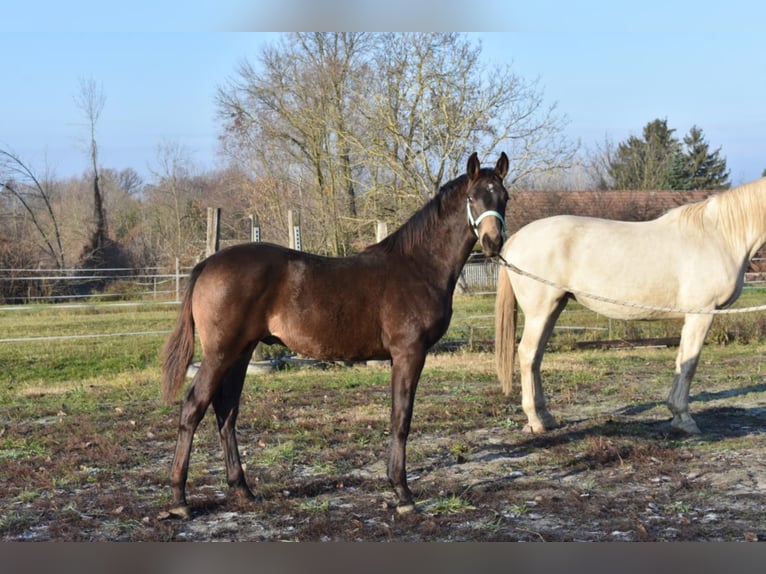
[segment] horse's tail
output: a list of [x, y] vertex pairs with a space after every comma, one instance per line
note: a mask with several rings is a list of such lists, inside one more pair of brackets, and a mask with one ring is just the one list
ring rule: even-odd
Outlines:
[[195, 266], [191, 274], [179, 312], [175, 326], [163, 349], [162, 364], [163, 381], [162, 386], [163, 397], [166, 403], [172, 403], [183, 385], [188, 367], [193, 357], [195, 348], [194, 327], [191, 302], [194, 286], [204, 266], [204, 262]]
[[513, 378], [513, 372], [515, 356], [515, 338], [517, 314], [517, 308], [515, 296], [507, 269], [500, 269], [498, 279], [495, 312], [495, 354], [497, 375], [502, 385], [504, 394], [510, 394]]

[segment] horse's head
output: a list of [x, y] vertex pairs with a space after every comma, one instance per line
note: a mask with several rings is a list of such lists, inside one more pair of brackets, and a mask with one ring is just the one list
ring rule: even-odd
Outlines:
[[469, 224], [476, 235], [485, 255], [490, 256], [495, 256], [499, 254], [503, 244], [506, 227], [504, 216], [506, 209], [506, 204], [509, 196], [503, 181], [508, 172], [509, 164], [508, 158], [503, 151], [494, 168], [481, 168], [477, 155], [475, 151], [469, 158], [467, 166], [467, 173], [469, 181], [467, 196], [467, 216]]

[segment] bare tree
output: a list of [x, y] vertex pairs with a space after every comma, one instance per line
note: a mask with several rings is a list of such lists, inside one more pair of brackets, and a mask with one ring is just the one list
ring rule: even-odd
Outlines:
[[[374, 80], [370, 97], [360, 100], [372, 103], [367, 114], [371, 119], [366, 132], [376, 134], [372, 140], [374, 157], [380, 157], [385, 164], [384, 177], [392, 177], [386, 196], [406, 195], [401, 205], [406, 213], [437, 189], [446, 177], [459, 173], [467, 156], [477, 150], [487, 156], [503, 150], [510, 156], [513, 182], [527, 175], [569, 167], [577, 149], [563, 134], [566, 119], [556, 114], [556, 105], [546, 105], [536, 82], [527, 82], [513, 73], [509, 66], [490, 68], [482, 63], [480, 45], [472, 45], [463, 34], [447, 33], [413, 34], [386, 34], [376, 55]], [[359, 150], [370, 149], [370, 137], [359, 140]], [[376, 186], [386, 186], [386, 182], [378, 179]]]
[[52, 178], [39, 178], [30, 166], [14, 153], [4, 149], [0, 149], [0, 177], [2, 177], [2, 190], [20, 204], [24, 212], [31, 222], [37, 234], [44, 252], [58, 268], [65, 268], [65, 258], [58, 218], [54, 209], [54, 201], [55, 189]]
[[347, 135], [352, 116], [350, 96], [363, 68], [363, 57], [367, 49], [369, 33], [299, 33], [287, 36], [280, 46], [266, 48], [261, 55], [259, 69], [247, 60], [240, 65], [236, 78], [218, 91], [219, 113], [224, 122], [224, 139], [226, 147], [245, 164], [252, 164], [251, 155], [262, 157], [257, 176], [278, 177], [299, 189], [302, 204], [297, 207], [310, 212], [321, 221], [318, 228], [326, 231], [320, 249], [336, 254], [345, 250], [343, 219], [357, 217], [357, 191], [354, 184], [351, 150]]
[[486, 155], [505, 150], [513, 160], [514, 177], [568, 166], [577, 150], [562, 136], [565, 119], [557, 114], [554, 106], [546, 106], [536, 84], [523, 82], [506, 68], [488, 70], [481, 64], [481, 46], [474, 46], [461, 34], [297, 33], [283, 36], [281, 42], [263, 50], [257, 66], [245, 60], [232, 80], [218, 90], [219, 115], [223, 122], [223, 149], [244, 168], [252, 169], [256, 177], [268, 175], [295, 189], [302, 209], [310, 212], [316, 226], [308, 247], [338, 255], [373, 237], [375, 218], [400, 223], [450, 176], [460, 173], [467, 155], [477, 150]]
[[120, 244], [122, 249], [130, 253], [130, 259], [137, 263], [144, 259], [145, 254], [140, 245], [139, 235], [141, 231], [142, 207], [140, 200], [144, 184], [140, 175], [131, 168], [117, 170], [101, 167], [99, 175], [99, 187], [102, 195], [104, 212], [108, 213], [109, 229], [109, 237]]
[[146, 235], [151, 236], [148, 240], [152, 242], [155, 254], [171, 262], [175, 257], [191, 263], [198, 255], [198, 250], [195, 244], [194, 237], [204, 238], [204, 224], [201, 207], [198, 202], [204, 191], [196, 174], [190, 151], [178, 142], [167, 141], [158, 144], [156, 164], [151, 170], [156, 182], [146, 188], [146, 203], [144, 211], [144, 226]]
[[[105, 103], [105, 95], [101, 86], [92, 80], [80, 80], [80, 88], [75, 97], [75, 102], [86, 118], [88, 133], [88, 151], [92, 172], [93, 194], [93, 229], [88, 242], [84, 245], [79, 258], [79, 266], [84, 269], [125, 268], [131, 266], [130, 256], [118, 242], [109, 237], [103, 192], [101, 188], [96, 128]], [[85, 281], [78, 285], [77, 290], [82, 293], [101, 290], [109, 283], [111, 279], [94, 279]]]
[[93, 79], [80, 79], [79, 90], [75, 96], [75, 103], [86, 118], [88, 133], [88, 151], [91, 164], [93, 183], [93, 209], [94, 227], [89, 244], [82, 254], [87, 258], [103, 249], [106, 245], [108, 237], [107, 221], [103, 198], [99, 180], [98, 149], [96, 138], [96, 127], [105, 104], [106, 98], [102, 86], [98, 85]]

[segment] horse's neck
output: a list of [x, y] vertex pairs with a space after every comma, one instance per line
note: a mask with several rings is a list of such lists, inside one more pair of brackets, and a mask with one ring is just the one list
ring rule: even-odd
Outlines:
[[476, 241], [476, 235], [470, 230], [464, 217], [457, 215], [452, 215], [442, 220], [427, 241], [417, 247], [416, 252], [419, 259], [432, 270], [433, 279], [445, 289], [449, 290], [453, 289]]
[[[718, 225], [722, 225], [731, 244], [741, 251], [748, 260], [753, 258], [759, 249], [766, 244], [766, 209], [760, 208], [763, 202], [757, 201], [728, 214], [726, 210], [729, 206], [717, 206]], [[716, 198], [719, 202], [725, 198], [723, 194]]]
[[766, 243], [766, 210], [761, 209], [752, 211], [748, 214], [750, 221], [748, 226], [750, 230], [748, 240], [748, 250], [749, 252], [748, 259], [752, 259], [756, 254]]

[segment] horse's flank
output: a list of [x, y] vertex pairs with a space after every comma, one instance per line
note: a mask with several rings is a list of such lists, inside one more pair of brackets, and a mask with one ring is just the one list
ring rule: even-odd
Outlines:
[[[504, 248], [504, 257], [519, 268], [575, 290], [625, 302], [625, 307], [579, 297], [580, 301], [597, 312], [617, 319], [653, 319], [682, 315], [631, 307], [630, 303], [676, 308], [711, 309], [731, 304], [741, 288], [741, 276], [750, 259], [766, 240], [766, 178], [719, 194], [703, 201], [674, 208], [655, 220], [640, 222], [628, 222], [572, 216], [555, 216], [530, 223], [509, 239]], [[532, 281], [517, 280], [516, 290]], [[529, 286], [535, 292], [538, 286]]]

